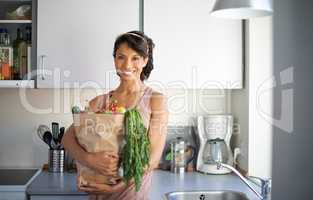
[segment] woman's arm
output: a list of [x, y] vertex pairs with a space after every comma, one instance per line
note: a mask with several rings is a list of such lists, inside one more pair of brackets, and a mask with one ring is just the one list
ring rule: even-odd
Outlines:
[[75, 132], [73, 124], [67, 129], [62, 139], [62, 143], [65, 149], [69, 152], [71, 156], [79, 162], [84, 165], [89, 166], [88, 158], [88, 154], [78, 143], [75, 137]]
[[162, 155], [165, 144], [167, 132], [168, 118], [168, 114], [166, 97], [160, 93], [153, 93], [153, 94], [150, 101], [151, 111], [152, 111], [150, 121], [149, 129], [150, 149], [150, 157], [149, 170], [153, 170], [153, 169], [157, 168]]

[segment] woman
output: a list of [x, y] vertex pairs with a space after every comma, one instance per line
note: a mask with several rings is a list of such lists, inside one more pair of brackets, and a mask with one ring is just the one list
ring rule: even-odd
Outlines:
[[[111, 105], [113, 101], [119, 106], [130, 108], [136, 105], [143, 119], [145, 125], [148, 129], [148, 133], [150, 141], [150, 159], [149, 168], [145, 170], [145, 174], [143, 178], [140, 190], [136, 193], [133, 181], [127, 185], [122, 181], [115, 185], [96, 184], [90, 183], [86, 186], [80, 186], [78, 189], [90, 193], [90, 199], [98, 199], [143, 200], [148, 199], [149, 190], [151, 186], [152, 170], [157, 167], [162, 154], [165, 143], [168, 117], [168, 113], [166, 105], [166, 98], [160, 93], [154, 91], [143, 83], [148, 78], [153, 68], [153, 41], [141, 32], [137, 31], [132, 31], [121, 35], [115, 40], [113, 56], [117, 74], [120, 78], [120, 84], [116, 89], [106, 94], [98, 96], [89, 102], [90, 108], [95, 112], [103, 111]], [[117, 173], [119, 156], [112, 152], [106, 152], [88, 153], [77, 143], [72, 125], [67, 131], [62, 142], [67, 151], [79, 162], [95, 170], [104, 175], [112, 175]]]

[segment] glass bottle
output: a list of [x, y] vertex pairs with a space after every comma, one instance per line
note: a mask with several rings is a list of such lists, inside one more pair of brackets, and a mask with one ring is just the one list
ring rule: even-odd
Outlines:
[[25, 77], [27, 73], [27, 44], [25, 40], [23, 38], [23, 32], [18, 27], [17, 32], [17, 37], [13, 45], [13, 51], [14, 63], [13, 61], [14, 69], [14, 79], [20, 80], [25, 79]]
[[23, 33], [21, 30], [20, 35], [21, 41], [19, 43], [18, 48], [19, 62], [20, 72], [19, 76], [20, 75], [19, 79], [24, 80], [22, 79], [27, 79], [26, 74], [27, 76], [27, 45], [26, 41], [23, 37]]
[[13, 64], [13, 48], [11, 47], [10, 40], [10, 36], [7, 29], [2, 29], [0, 32], [0, 62], [1, 72], [1, 76], [0, 78], [6, 80], [10, 80], [11, 78], [11, 68]]
[[3, 43], [4, 41], [4, 46], [11, 47], [11, 41], [10, 36], [7, 29], [5, 29], [4, 35], [4, 39]]
[[12, 77], [14, 80], [18, 80], [19, 78], [20, 64], [18, 63], [20, 63], [19, 59], [18, 48], [20, 41], [22, 40], [21, 35], [21, 31], [18, 27], [17, 32], [17, 36], [13, 43], [13, 64], [12, 73]]
[[0, 46], [3, 46], [4, 44], [4, 35], [5, 33], [3, 28], [0, 28]]
[[32, 47], [31, 38], [32, 37], [31, 34], [31, 27], [29, 26], [27, 27], [26, 28], [26, 36], [27, 52], [27, 79], [30, 80], [32, 78], [31, 73], [32, 72], [31, 65], [31, 51]]

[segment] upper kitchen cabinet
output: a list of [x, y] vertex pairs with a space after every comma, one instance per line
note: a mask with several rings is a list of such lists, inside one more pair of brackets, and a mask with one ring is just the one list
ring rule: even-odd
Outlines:
[[[36, 26], [34, 22], [36, 17], [35, 12], [35, 2], [30, 0], [0, 0], [0, 88], [16, 88], [27, 87], [33, 88], [36, 75], [35, 71], [36, 61], [35, 37], [32, 33]], [[32, 73], [33, 69], [35, 73]]]
[[116, 74], [112, 55], [114, 42], [118, 35], [127, 31], [139, 29], [139, 0], [116, 0], [112, 1], [98, 0], [38, 0], [38, 36], [37, 53], [38, 65], [37, 88], [112, 88], [116, 86], [118, 79]]
[[172, 0], [168, 1], [162, 0], [150, 0], [144, 2], [144, 30], [147, 35], [151, 36], [155, 43], [154, 60], [155, 68], [149, 80], [149, 84], [167, 88], [215, 89], [217, 88], [230, 89], [243, 88], [242, 42], [242, 20], [228, 20], [215, 18], [210, 15], [210, 8], [214, 0], [198, 0], [194, 1], [186, 0]]

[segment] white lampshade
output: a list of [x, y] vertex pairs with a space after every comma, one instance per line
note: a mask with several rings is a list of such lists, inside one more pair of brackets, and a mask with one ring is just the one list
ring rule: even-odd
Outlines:
[[265, 16], [272, 15], [273, 11], [272, 6], [272, 0], [216, 0], [211, 15], [217, 17], [235, 19], [246, 19]]

